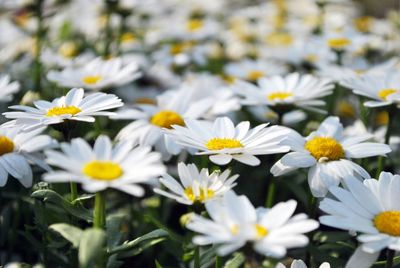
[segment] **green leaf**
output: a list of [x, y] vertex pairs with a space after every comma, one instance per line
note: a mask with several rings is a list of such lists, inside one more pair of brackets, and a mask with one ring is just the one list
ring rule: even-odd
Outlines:
[[117, 246], [120, 242], [122, 236], [121, 227], [122, 221], [124, 216], [116, 214], [117, 215], [111, 215], [107, 217], [107, 225], [106, 223], [107, 229], [107, 244], [108, 248], [111, 248]]
[[156, 260], [155, 261], [156, 268], [163, 268], [161, 264]]
[[32, 193], [32, 197], [37, 199], [41, 199], [45, 202], [48, 202], [63, 208], [66, 212], [78, 218], [91, 222], [93, 221], [93, 217], [91, 212], [80, 205], [78, 204], [73, 205], [67, 200], [57, 193], [55, 191], [46, 189], [47, 190], [38, 190]]
[[91, 229], [86, 229], [83, 233], [80, 241], [79, 248], [78, 256], [80, 268], [93, 267], [96, 262], [100, 262], [104, 260], [105, 251], [104, 249], [106, 241], [106, 235], [104, 231], [98, 228], [89, 228]]
[[123, 253], [118, 254], [119, 257], [123, 257], [122, 258], [135, 256], [141, 253], [148, 248], [149, 248], [165, 240], [165, 237], [161, 238], [147, 241], [142, 243], [138, 246], [134, 248], [132, 250], [121, 252]]
[[245, 256], [241, 253], [234, 253], [234, 254], [233, 258], [232, 258], [225, 263], [224, 268], [237, 268], [241, 266], [245, 261]]
[[49, 228], [57, 232], [58, 233], [67, 240], [71, 242], [76, 249], [79, 245], [82, 235], [83, 231], [80, 229], [71, 225], [63, 223], [58, 223], [56, 224], [52, 224]]
[[152, 242], [150, 241], [157, 240], [157, 242], [161, 242], [163, 240], [168, 236], [168, 232], [165, 231], [161, 229], [158, 229], [153, 231], [135, 239], [129, 242], [125, 242], [125, 243], [119, 246], [110, 249], [108, 253], [111, 254], [119, 253], [125, 251], [134, 249], [135, 247], [139, 247], [140, 244], [144, 242], [148, 242], [146, 243], [148, 244]]

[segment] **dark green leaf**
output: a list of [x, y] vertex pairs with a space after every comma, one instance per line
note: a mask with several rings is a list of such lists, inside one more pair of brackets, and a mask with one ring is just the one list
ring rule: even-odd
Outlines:
[[52, 224], [49, 228], [55, 231], [65, 238], [67, 240], [71, 242], [75, 248], [77, 248], [81, 239], [83, 231], [80, 229], [71, 225], [63, 223], [59, 223], [55, 224]]
[[245, 261], [245, 256], [241, 253], [234, 253], [234, 254], [233, 258], [232, 258], [225, 263], [224, 268], [237, 268], [241, 266]]
[[96, 228], [91, 228], [83, 231], [82, 237], [80, 241], [78, 255], [80, 268], [94, 267], [95, 263], [103, 260], [105, 253], [104, 249], [106, 241], [106, 235], [104, 231], [100, 229]]

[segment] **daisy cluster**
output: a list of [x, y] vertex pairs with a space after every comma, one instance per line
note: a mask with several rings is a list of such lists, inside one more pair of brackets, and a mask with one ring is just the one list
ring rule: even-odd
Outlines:
[[277, 0], [261, 1], [239, 0], [67, 0], [0, 0], [0, 205], [0, 267], [195, 267], [262, 267], [269, 268], [344, 267], [348, 268], [395, 267], [400, 262], [400, 201], [399, 138], [400, 74], [399, 50], [400, 46], [400, 15], [389, 8], [380, 18], [364, 15], [360, 1], [344, 0]]

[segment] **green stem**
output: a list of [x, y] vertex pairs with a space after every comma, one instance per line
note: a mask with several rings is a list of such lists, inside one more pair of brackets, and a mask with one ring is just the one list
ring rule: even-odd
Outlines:
[[200, 268], [200, 252], [199, 248], [201, 247], [197, 246], [196, 246], [194, 254], [194, 268]]
[[121, 49], [122, 38], [125, 32], [127, 27], [126, 26], [126, 17], [125, 15], [121, 15], [120, 17], [121, 21], [120, 24], [118, 37], [117, 42], [117, 50], [119, 55], [122, 54], [122, 47]]
[[388, 249], [387, 252], [387, 258], [385, 268], [392, 268], [393, 266], [393, 260], [395, 253], [395, 251], [393, 250]]
[[43, 4], [43, 0], [37, 0], [36, 3], [36, 7], [37, 27], [36, 34], [35, 39], [36, 39], [34, 60], [33, 75], [33, 90], [39, 92], [41, 88], [41, 80], [42, 66], [40, 56], [41, 56], [42, 44], [42, 40], [44, 36], [43, 18], [42, 9]]
[[97, 192], [95, 196], [95, 205], [93, 215], [94, 218], [93, 223], [93, 227], [96, 228], [104, 229], [105, 227], [105, 203], [104, 196], [103, 192]]
[[112, 3], [108, 3], [110, 2], [106, 0], [106, 14], [105, 19], [106, 17], [105, 36], [105, 41], [104, 46], [103, 57], [106, 58], [110, 55], [110, 47], [112, 38], [111, 23], [112, 5]]
[[215, 268], [222, 268], [223, 264], [222, 262], [222, 258], [221, 257], [217, 255], [216, 258], [215, 264]]
[[[385, 144], [389, 145], [390, 141], [391, 134], [394, 120], [396, 113], [396, 107], [392, 106], [388, 109], [388, 120], [387, 128], [385, 136]], [[378, 179], [380, 174], [384, 169], [386, 160], [386, 157], [382, 156], [381, 155], [378, 159], [378, 166], [375, 178]]]
[[276, 183], [274, 178], [270, 178], [270, 182], [269, 183], [267, 196], [266, 205], [267, 208], [271, 208], [273, 206], [275, 198], [276, 192]]

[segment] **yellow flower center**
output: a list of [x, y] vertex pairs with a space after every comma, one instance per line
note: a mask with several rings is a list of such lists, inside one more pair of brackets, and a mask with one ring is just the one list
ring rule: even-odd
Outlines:
[[14, 150], [14, 144], [12, 140], [5, 136], [0, 136], [0, 156], [11, 152]]
[[256, 233], [256, 237], [259, 239], [264, 237], [268, 234], [268, 230], [264, 227], [262, 225], [256, 224], [255, 225]]
[[342, 101], [338, 103], [337, 111], [340, 116], [348, 118], [355, 118], [356, 116], [356, 112], [353, 105], [350, 103], [346, 101]]
[[388, 89], [383, 89], [379, 90], [378, 95], [381, 99], [386, 100], [388, 96], [393, 94], [399, 91], [396, 89], [390, 88], [386, 88]]
[[169, 51], [171, 55], [177, 55], [189, 50], [194, 47], [196, 43], [192, 41], [184, 41], [186, 42], [176, 43], [171, 45]]
[[246, 79], [250, 81], [255, 81], [264, 76], [265, 75], [264, 72], [257, 70], [251, 70], [253, 71], [248, 72]]
[[239, 231], [238, 225], [235, 224], [231, 226], [230, 229], [230, 230], [233, 235], [237, 235]]
[[95, 160], [88, 163], [83, 167], [82, 172], [87, 176], [91, 178], [96, 180], [109, 181], [114, 180], [120, 177], [123, 173], [123, 171], [119, 164], [109, 161], [99, 161]]
[[332, 38], [327, 41], [327, 44], [330, 48], [335, 49], [342, 49], [350, 45], [352, 41], [346, 38]]
[[382, 212], [375, 216], [374, 220], [374, 224], [375, 226], [380, 232], [388, 234], [394, 236], [400, 236], [400, 211], [384, 211], [386, 212]]
[[316, 137], [306, 142], [305, 147], [306, 151], [307, 149], [313, 157], [320, 161], [333, 161], [338, 160], [344, 157], [345, 153], [343, 148], [341, 144], [336, 141], [335, 139], [328, 137]]
[[268, 93], [267, 99], [271, 101], [279, 100], [283, 100], [288, 98], [289, 97], [293, 96], [293, 93], [289, 92], [284, 92], [276, 91], [278, 92], [273, 92], [269, 94]]
[[371, 17], [367, 16], [364, 16], [357, 18], [354, 20], [354, 24], [357, 30], [361, 32], [366, 32], [370, 31], [370, 30], [373, 20]]
[[78, 49], [77, 45], [73, 42], [66, 42], [62, 44], [59, 49], [59, 53], [64, 57], [67, 58], [71, 58], [75, 57], [78, 53]]
[[155, 105], [156, 103], [156, 101], [154, 99], [146, 97], [140, 97], [142, 98], [138, 98], [133, 102], [136, 104], [148, 104]]
[[316, 63], [318, 60], [318, 55], [314, 54], [308, 54], [304, 59], [308, 62], [312, 63]]
[[220, 150], [225, 149], [242, 148], [244, 147], [239, 140], [234, 139], [230, 138], [212, 138], [205, 145], [208, 150]]
[[54, 116], [67, 115], [65, 114], [74, 115], [78, 113], [81, 112], [81, 109], [75, 106], [63, 106], [59, 107], [54, 107], [47, 110], [46, 116], [50, 117]]
[[99, 75], [88, 75], [90, 76], [86, 76], [82, 78], [82, 80], [85, 84], [89, 84], [90, 85], [98, 83], [99, 81], [103, 79], [103, 77]]
[[387, 111], [381, 111], [376, 114], [375, 121], [377, 125], [382, 125], [384, 126], [388, 124], [389, 120], [389, 115]]
[[133, 33], [127, 32], [121, 35], [123, 36], [120, 37], [120, 41], [123, 43], [135, 42], [137, 40], [136, 36]]
[[199, 19], [192, 19], [188, 21], [187, 22], [186, 27], [188, 31], [193, 32], [197, 31], [203, 27], [204, 25], [204, 24], [203, 20]]
[[214, 197], [215, 192], [211, 189], [205, 188], [200, 188], [199, 193], [200, 191], [199, 196], [197, 196], [195, 195], [192, 188], [190, 187], [189, 187], [185, 189], [184, 192], [188, 199], [192, 201], [193, 202], [198, 201], [203, 202]]
[[291, 46], [289, 45], [293, 44], [294, 40], [293, 36], [290, 34], [285, 32], [281, 32], [277, 31], [279, 32], [274, 32], [268, 35], [266, 39], [266, 41], [269, 45], [278, 47], [283, 46]]
[[184, 121], [182, 117], [177, 113], [173, 111], [167, 110], [163, 110], [153, 115], [150, 120], [150, 123], [159, 127], [164, 128], [172, 129], [172, 125], [176, 125], [185, 126]]

